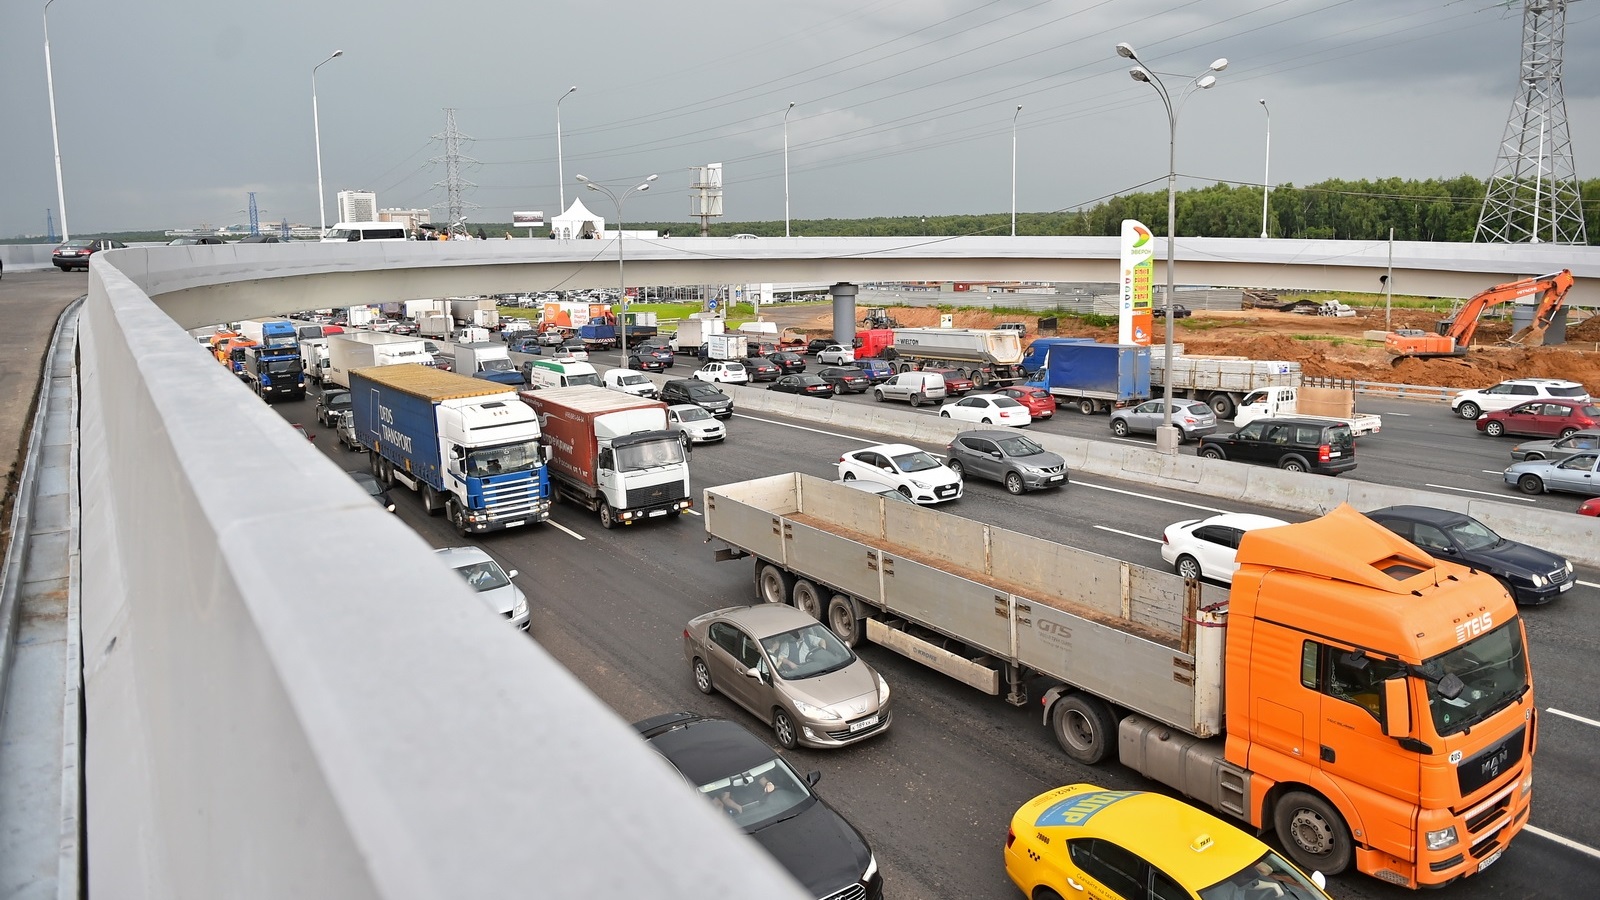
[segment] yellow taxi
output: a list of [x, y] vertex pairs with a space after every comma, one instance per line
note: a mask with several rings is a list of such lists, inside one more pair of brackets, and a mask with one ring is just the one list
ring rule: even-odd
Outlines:
[[1006, 873], [1030, 900], [1329, 900], [1321, 873], [1308, 877], [1258, 839], [1209, 814], [1170, 797], [1150, 792], [1109, 790], [1085, 783], [1055, 789], [1026, 802], [1014, 815], [1005, 846]]

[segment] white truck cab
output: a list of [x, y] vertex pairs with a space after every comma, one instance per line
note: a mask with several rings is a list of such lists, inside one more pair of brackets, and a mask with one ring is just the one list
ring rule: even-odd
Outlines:
[[1234, 421], [1235, 429], [1242, 428], [1257, 419], [1272, 417], [1289, 417], [1345, 423], [1349, 425], [1354, 435], [1360, 436], [1381, 431], [1381, 416], [1356, 413], [1354, 409], [1353, 392], [1347, 389], [1322, 388], [1270, 387], [1250, 392], [1240, 401]]

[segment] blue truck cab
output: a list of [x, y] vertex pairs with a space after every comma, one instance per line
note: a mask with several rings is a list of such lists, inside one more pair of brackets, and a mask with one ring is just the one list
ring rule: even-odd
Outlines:
[[305, 376], [299, 346], [293, 342], [287, 345], [250, 346], [244, 349], [244, 376], [250, 383], [253, 391], [269, 404], [279, 400], [302, 400], [306, 395]]

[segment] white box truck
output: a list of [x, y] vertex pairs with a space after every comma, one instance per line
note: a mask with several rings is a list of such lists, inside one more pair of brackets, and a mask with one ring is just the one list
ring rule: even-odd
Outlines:
[[421, 338], [374, 332], [349, 332], [328, 338], [329, 362], [323, 374], [324, 381], [349, 389], [349, 372], [355, 369], [395, 364], [416, 363], [432, 367], [433, 359]]

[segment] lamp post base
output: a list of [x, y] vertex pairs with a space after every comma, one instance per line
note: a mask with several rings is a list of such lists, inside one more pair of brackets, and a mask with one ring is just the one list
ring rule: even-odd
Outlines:
[[1168, 455], [1176, 455], [1181, 442], [1181, 429], [1175, 426], [1157, 426], [1155, 435], [1157, 452]]

